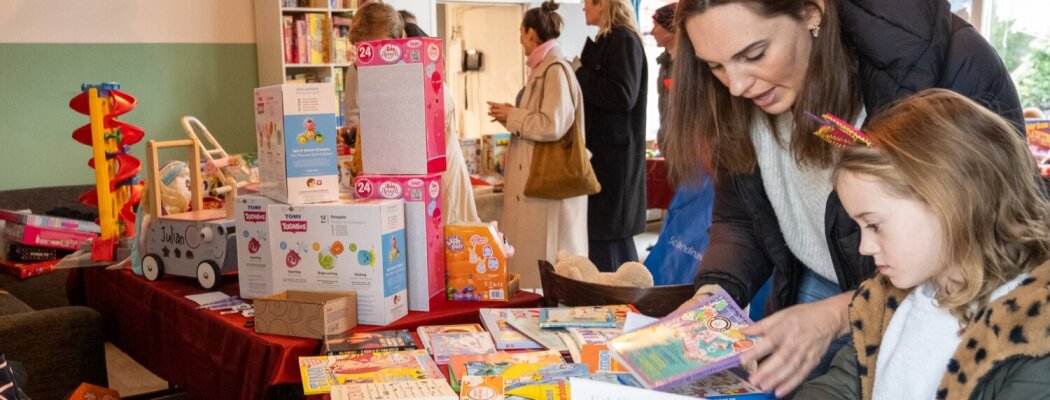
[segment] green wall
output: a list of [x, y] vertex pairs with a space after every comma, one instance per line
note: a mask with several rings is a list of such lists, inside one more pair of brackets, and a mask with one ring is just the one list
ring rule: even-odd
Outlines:
[[73, 129], [88, 123], [88, 117], [68, 108], [69, 100], [80, 92], [80, 83], [119, 82], [123, 91], [138, 98], [137, 107], [119, 119], [145, 129], [146, 138], [133, 147], [133, 154], [145, 161], [145, 140], [165, 140], [186, 138], [178, 119], [188, 114], [200, 119], [230, 153], [255, 151], [252, 93], [258, 82], [255, 44], [20, 44], [0, 43], [0, 186], [0, 190], [76, 184], [93, 184], [93, 172], [86, 164], [91, 155], [91, 149], [71, 139]]

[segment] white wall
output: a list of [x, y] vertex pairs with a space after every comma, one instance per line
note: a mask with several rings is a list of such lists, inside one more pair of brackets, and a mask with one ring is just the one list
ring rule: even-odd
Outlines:
[[[182, 0], [176, 1], [130, 0], [3, 0], [0, 9], [0, 43], [255, 43], [253, 4], [251, 0]], [[100, 28], [100, 24], [108, 24], [107, 28]]]

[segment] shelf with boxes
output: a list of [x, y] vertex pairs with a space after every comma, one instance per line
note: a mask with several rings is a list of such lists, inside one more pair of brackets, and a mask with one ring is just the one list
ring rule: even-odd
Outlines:
[[[268, 86], [286, 83], [304, 83], [327, 82], [333, 83], [337, 104], [343, 104], [343, 77], [354, 59], [349, 36], [350, 20], [358, 5], [358, 0], [255, 0], [255, 17], [259, 86]], [[337, 123], [341, 126], [343, 122], [341, 105], [337, 110]]]

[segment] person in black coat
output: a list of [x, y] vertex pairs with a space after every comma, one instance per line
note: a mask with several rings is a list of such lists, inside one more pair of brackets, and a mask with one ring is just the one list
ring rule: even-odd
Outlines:
[[717, 185], [709, 241], [695, 280], [697, 295], [688, 305], [721, 288], [743, 307], [772, 276], [772, 288], [766, 308], [769, 316], [742, 333], [762, 336], [755, 348], [741, 356], [744, 362], [762, 361], [750, 379], [763, 389], [787, 395], [812, 372], [817, 375], [849, 331], [847, 307], [857, 285], [874, 274], [873, 260], [858, 253], [860, 228], [845, 211], [825, 176], [835, 156], [835, 148], [812, 134], [819, 125], [805, 115], [829, 113], [858, 125], [896, 100], [930, 87], [945, 88], [963, 94], [1011, 121], [1021, 134], [1021, 108], [1015, 87], [993, 48], [968, 24], [953, 14], [944, 0], [680, 0], [675, 27], [680, 33], [675, 68], [668, 136], [671, 172], [677, 181], [688, 180], [700, 161], [713, 166]]
[[647, 64], [642, 43], [637, 30], [632, 7], [624, 0], [583, 0], [587, 24], [598, 26], [597, 40], [588, 39], [582, 52], [576, 74], [583, 93], [586, 119], [586, 146], [592, 154], [591, 162], [602, 191], [589, 197], [588, 207], [589, 258], [603, 271], [612, 272], [625, 262], [639, 260], [632, 236], [644, 232], [646, 207], [645, 168], [645, 123], [647, 99]]

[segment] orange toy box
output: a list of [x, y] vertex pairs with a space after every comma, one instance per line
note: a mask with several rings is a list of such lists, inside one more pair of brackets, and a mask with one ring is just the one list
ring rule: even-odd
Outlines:
[[445, 225], [446, 290], [447, 300], [482, 301], [508, 301], [510, 297], [507, 268], [508, 248], [493, 224], [472, 223]]

